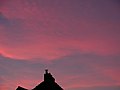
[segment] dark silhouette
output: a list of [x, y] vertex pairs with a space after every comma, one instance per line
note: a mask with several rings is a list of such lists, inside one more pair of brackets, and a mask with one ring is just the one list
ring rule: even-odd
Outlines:
[[[55, 82], [55, 78], [51, 75], [51, 72], [50, 74], [46, 68], [44, 76], [44, 81], [42, 82], [34, 88], [31, 90], [64, 90]], [[26, 89], [25, 89], [19, 86], [16, 90], [28, 90]]]
[[28, 90], [22, 87], [18, 86], [19, 87], [15, 90]]

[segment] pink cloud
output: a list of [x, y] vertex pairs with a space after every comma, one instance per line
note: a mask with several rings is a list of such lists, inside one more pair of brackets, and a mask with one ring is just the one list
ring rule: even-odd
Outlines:
[[[6, 1], [1, 0], [2, 6], [0, 2], [0, 53], [5, 57], [9, 57], [10, 61], [4, 60], [8, 64], [0, 64], [0, 70], [2, 70], [3, 76], [3, 82], [0, 86], [0, 90], [7, 90], [14, 87], [15, 89], [19, 85], [24, 86], [22, 87], [32, 88], [43, 79], [33, 76], [39, 74], [34, 72], [38, 70], [38, 65], [42, 62], [38, 61], [34, 62], [34, 60], [53, 60], [53, 62], [47, 66], [51, 68], [56, 72], [55, 76], [58, 82], [67, 90], [71, 90], [75, 88], [87, 87], [87, 88], [91, 87], [104, 86], [113, 86], [120, 85], [120, 79], [119, 66], [117, 67], [118, 62], [113, 59], [112, 61], [108, 58], [104, 60], [105, 57], [120, 56], [120, 37], [119, 35], [120, 31], [120, 27], [119, 18], [117, 21], [114, 14], [119, 16], [118, 12], [119, 12], [118, 8], [112, 4], [111, 5], [109, 10], [107, 6], [102, 6], [107, 10], [107, 14], [97, 7], [96, 8], [85, 4], [85, 8], [84, 6], [84, 2], [82, 7], [76, 6], [75, 2], [71, 5], [71, 0], [67, 0], [70, 2], [68, 3], [64, 2], [64, 4], [57, 2], [54, 6], [52, 0], [48, 2], [40, 0], [36, 1], [26, 0], [4, 0]], [[30, 63], [31, 66], [25, 64], [21, 64], [18, 59], [25, 60]], [[72, 59], [72, 55], [78, 53], [80, 55], [87, 56], [85, 58], [81, 56], [80, 57], [76, 56]], [[96, 55], [95, 61], [86, 54], [92, 55]], [[67, 60], [66, 62], [66, 57], [71, 57]], [[33, 63], [39, 62], [32, 66]], [[88, 13], [84, 15], [85, 12], [90, 12]], [[104, 14], [108, 17], [102, 16]], [[3, 75], [7, 72], [6, 76]], [[81, 10], [84, 8], [82, 12]], [[22, 74], [18, 73], [22, 72]], [[87, 2], [90, 4], [92, 3]], [[25, 68], [30, 67], [32, 68]], [[79, 10], [76, 9], [79, 8]], [[26, 62], [22, 61], [20, 62]], [[9, 63], [12, 62], [12, 64]], [[52, 64], [55, 63], [55, 65]], [[13, 78], [14, 75], [14, 80]]]
[[19, 41], [20, 45], [8, 45], [5, 43], [13, 43], [12, 40], [10, 42], [9, 38], [3, 37], [1, 37], [1, 41], [2, 39], [4, 43], [1, 44], [1, 53], [5, 56], [13, 58], [26, 59], [38, 58], [49, 59], [53, 59], [68, 55], [77, 51], [79, 51], [83, 53], [92, 53], [102, 55], [112, 55], [119, 54], [120, 52], [119, 48], [118, 50], [119, 44], [113, 40], [111, 41], [107, 41], [110, 39], [103, 40], [90, 38], [88, 39], [85, 38], [84, 41], [82, 39], [78, 40], [70, 39], [66, 38], [62, 38], [55, 36], [50, 36], [37, 34], [40, 32], [36, 32], [34, 31], [32, 32], [28, 32], [27, 35], [24, 36], [24, 41], [20, 42]]
[[[120, 51], [119, 46], [120, 46], [119, 39], [119, 35], [118, 35], [120, 27], [119, 28], [119, 23], [115, 22], [111, 22], [106, 20], [101, 20], [95, 21], [95, 19], [88, 18], [84, 17], [78, 17], [76, 18], [74, 14], [70, 15], [67, 15], [71, 12], [63, 14], [66, 11], [58, 11], [59, 7], [54, 8], [50, 6], [51, 7], [44, 7], [41, 5], [37, 5], [37, 2], [30, 3], [29, 1], [14, 1], [10, 2], [10, 1], [5, 2], [1, 8], [2, 13], [7, 20], [4, 24], [6, 25], [0, 25], [1, 33], [0, 39], [1, 39], [0, 49], [1, 49], [0, 53], [7, 57], [21, 59], [30, 59], [37, 58], [48, 59], [50, 60], [65, 56], [75, 52], [78, 51], [82, 53], [92, 53], [102, 55], [119, 55]], [[21, 23], [17, 23], [19, 19], [20, 21], [21, 19]], [[6, 23], [10, 24], [9, 26], [5, 24]], [[65, 7], [64, 4], [63, 7]], [[12, 22], [15, 21], [15, 23]]]

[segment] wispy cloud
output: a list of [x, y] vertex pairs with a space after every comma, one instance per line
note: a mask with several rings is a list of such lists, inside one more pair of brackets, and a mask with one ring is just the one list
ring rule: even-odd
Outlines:
[[[0, 45], [0, 55], [1, 53], [0, 60], [0, 79], [3, 79], [0, 83], [1, 87], [0, 88], [12, 88], [12, 90], [19, 84], [29, 88], [33, 87], [38, 81], [39, 83], [38, 77], [41, 81], [43, 76], [37, 76], [43, 74], [42, 70], [46, 67], [50, 68], [59, 82], [68, 90], [74, 90], [83, 87], [94, 87], [98, 90], [105, 88], [104, 90], [109, 89], [103, 86], [113, 86], [120, 85], [120, 68], [119, 64], [120, 46], [120, 20], [119, 15], [120, 17], [119, 6], [117, 2], [112, 0], [101, 1], [87, 0], [74, 1], [70, 0], [63, 1], [59, 0], [55, 1], [55, 0], [48, 1], [40, 0], [17, 0], [19, 1], [14, 0], [8, 1], [10, 0], [0, 0]], [[27, 80], [23, 80], [24, 77]], [[33, 84], [32, 81], [36, 81]], [[13, 87], [9, 87], [10, 84]], [[116, 87], [117, 90], [120, 87]], [[12, 79], [13, 83], [10, 82]], [[87, 90], [86, 88], [82, 90]], [[97, 88], [102, 87], [99, 89]], [[91, 89], [94, 90], [94, 88]]]

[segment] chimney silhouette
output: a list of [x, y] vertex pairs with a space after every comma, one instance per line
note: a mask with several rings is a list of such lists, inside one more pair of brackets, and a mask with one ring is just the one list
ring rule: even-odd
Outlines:
[[44, 82], [55, 82], [55, 80], [52, 76], [51, 73], [48, 73], [48, 69], [45, 70], [44, 78]]

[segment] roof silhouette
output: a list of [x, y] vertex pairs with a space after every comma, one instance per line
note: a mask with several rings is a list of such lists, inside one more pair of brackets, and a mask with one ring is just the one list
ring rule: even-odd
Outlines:
[[[64, 90], [55, 82], [55, 78], [51, 75], [52, 74], [48, 72], [48, 68], [47, 70], [46, 68], [44, 76], [44, 81], [42, 82], [34, 88], [31, 90]], [[15, 90], [29, 90], [22, 87], [18, 86], [19, 87]]]
[[26, 89], [20, 86], [17, 86], [19, 87], [15, 90], [29, 90], [27, 89]]

